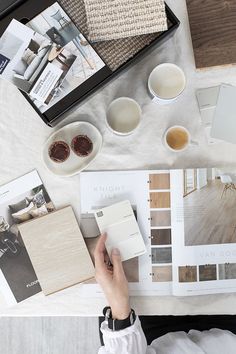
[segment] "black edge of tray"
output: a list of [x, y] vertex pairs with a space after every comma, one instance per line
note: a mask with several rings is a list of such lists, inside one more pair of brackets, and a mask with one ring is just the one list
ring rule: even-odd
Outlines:
[[[0, 7], [0, 18], [0, 19], [6, 16], [12, 11], [20, 5], [26, 1], [24, 0], [15, 0], [11, 2], [12, 1], [8, 1], [8, 2], [5, 0], [4, 6], [5, 7]], [[0, 1], [4, 1], [4, 0], [0, 0]], [[2, 8], [2, 11], [1, 9]]]

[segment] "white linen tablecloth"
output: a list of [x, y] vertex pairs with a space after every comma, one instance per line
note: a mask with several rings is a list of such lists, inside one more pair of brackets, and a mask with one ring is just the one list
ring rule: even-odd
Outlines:
[[[227, 67], [198, 72], [195, 71], [193, 54], [185, 0], [168, 0], [168, 4], [180, 20], [181, 24], [174, 37], [169, 40], [97, 93], [81, 106], [75, 108], [57, 128], [77, 120], [85, 120], [92, 123], [101, 131], [104, 141], [103, 147], [98, 157], [89, 167], [90, 170], [150, 169], [216, 166], [236, 166], [236, 146], [225, 143], [212, 146], [208, 146], [201, 122], [195, 95], [195, 89], [216, 85], [222, 82], [229, 83], [236, 85], [236, 67]], [[45, 125], [20, 93], [12, 85], [0, 80], [0, 184], [5, 183], [32, 170], [37, 169], [56, 207], [60, 207], [71, 204], [79, 216], [80, 195], [79, 190], [79, 175], [69, 178], [58, 177], [49, 172], [42, 162], [42, 148], [45, 141], [54, 130]], [[100, 314], [105, 303], [104, 299], [81, 299], [78, 295], [79, 285], [46, 297], [41, 293], [9, 309], [0, 308], [0, 314], [16, 316], [28, 315], [32, 316], [43, 315], [76, 315], [87, 316]], [[236, 312], [236, 294], [218, 295], [181, 298], [163, 297], [132, 298], [132, 305], [139, 314], [220, 314], [227, 313], [232, 314]], [[187, 77], [187, 88], [179, 100], [170, 105], [164, 106], [159, 106], [152, 102], [147, 92], [147, 80], [150, 72], [158, 63], [169, 62], [175, 63], [183, 68]], [[119, 137], [113, 134], [106, 128], [105, 121], [106, 108], [111, 101], [120, 96], [128, 96], [137, 100], [141, 105], [143, 112], [142, 122], [138, 130], [132, 135], [128, 137]], [[186, 126], [190, 130], [193, 139], [199, 141], [199, 146], [192, 148], [181, 154], [170, 153], [162, 145], [162, 136], [167, 126], [178, 124]]]

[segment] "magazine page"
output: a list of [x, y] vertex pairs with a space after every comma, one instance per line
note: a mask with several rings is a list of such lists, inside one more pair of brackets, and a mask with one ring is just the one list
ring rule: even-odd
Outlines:
[[193, 169], [173, 171], [172, 176], [173, 181], [178, 187], [172, 194], [173, 205], [172, 214], [173, 256], [173, 289], [174, 295], [194, 295], [230, 292], [236, 291], [236, 183], [236, 171], [225, 168], [203, 168], [199, 169]]
[[[54, 207], [48, 194], [37, 172], [33, 171], [11, 182], [0, 187], [0, 305], [13, 305], [41, 291], [41, 289], [27, 252], [21, 236], [18, 229], [18, 225], [29, 220], [40, 216], [45, 215], [54, 210]], [[2, 301], [4, 298], [4, 304]]]
[[[142, 256], [134, 258], [123, 263], [126, 275], [129, 282], [130, 292], [133, 296], [170, 295], [172, 292], [172, 264], [171, 227], [170, 176], [169, 171], [132, 171], [108, 172], [83, 172], [80, 176], [81, 214], [80, 226], [90, 253], [93, 259], [93, 253], [100, 233], [97, 226], [94, 215], [95, 210], [102, 208], [124, 200], [129, 200], [136, 216], [138, 224], [146, 246], [147, 252]], [[93, 280], [82, 287], [82, 295], [87, 297], [104, 296], [98, 284]]]
[[0, 40], [0, 76], [11, 82], [21, 90], [27, 93], [34, 104], [43, 114], [45, 112], [105, 66], [106, 65], [83, 35], [74, 24], [59, 4], [56, 2], [46, 9], [40, 14], [30, 21], [27, 26], [15, 20], [10, 23]]

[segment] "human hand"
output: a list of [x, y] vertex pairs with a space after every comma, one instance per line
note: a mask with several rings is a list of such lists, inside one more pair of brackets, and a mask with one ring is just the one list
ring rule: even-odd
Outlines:
[[123, 320], [129, 316], [131, 310], [129, 302], [129, 294], [128, 283], [124, 271], [119, 250], [115, 249], [112, 250], [111, 259], [112, 265], [110, 264], [110, 260], [105, 247], [106, 235], [101, 235], [97, 243], [96, 248], [94, 254], [95, 259], [95, 263], [96, 279], [102, 288], [109, 304], [111, 308], [112, 314], [113, 319]]

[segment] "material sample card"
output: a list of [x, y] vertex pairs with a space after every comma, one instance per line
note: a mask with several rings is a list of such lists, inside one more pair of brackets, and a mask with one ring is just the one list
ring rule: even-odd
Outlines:
[[65, 208], [29, 222], [23, 224], [19, 227], [27, 249], [44, 294], [47, 295], [92, 278], [94, 275], [94, 268], [83, 238], [77, 223], [75, 216], [71, 207]]
[[121, 254], [122, 262], [127, 260], [141, 255], [146, 252], [146, 248], [136, 220], [134, 214], [131, 204], [128, 200], [121, 202], [115, 204], [97, 211], [95, 215], [96, 220], [101, 233], [107, 233], [106, 247], [109, 255], [110, 255], [113, 248], [118, 248]]
[[211, 137], [219, 139], [232, 143], [236, 143], [236, 134], [235, 136], [236, 122], [235, 112], [236, 110], [236, 87], [231, 86], [227, 85], [221, 85], [217, 105], [215, 111], [211, 132]]
[[236, 44], [235, 40], [236, 20], [236, 4], [235, 0], [220, 1], [214, 0], [203, 1], [201, 0], [186, 0], [193, 46], [196, 65], [197, 69], [215, 66], [232, 64], [236, 62]]

